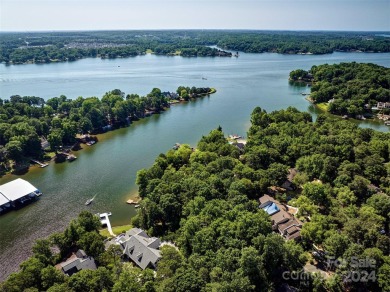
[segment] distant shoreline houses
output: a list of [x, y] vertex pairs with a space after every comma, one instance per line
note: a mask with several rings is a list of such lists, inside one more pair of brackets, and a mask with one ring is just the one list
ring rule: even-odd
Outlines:
[[377, 107], [373, 107], [370, 109], [374, 110], [377, 110], [390, 109], [390, 102], [378, 102], [376, 106]]

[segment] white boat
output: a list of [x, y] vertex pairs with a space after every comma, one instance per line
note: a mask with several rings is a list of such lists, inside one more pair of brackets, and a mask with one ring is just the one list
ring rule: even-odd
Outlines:
[[86, 205], [90, 205], [92, 202], [94, 198], [90, 199], [88, 199], [85, 204]]

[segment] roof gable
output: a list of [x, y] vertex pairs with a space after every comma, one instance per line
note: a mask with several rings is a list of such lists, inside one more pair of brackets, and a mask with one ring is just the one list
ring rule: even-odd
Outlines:
[[14, 201], [19, 199], [36, 191], [38, 189], [28, 182], [22, 179], [19, 178], [17, 179], [7, 183], [0, 186], [0, 193], [7, 199], [11, 201]]
[[83, 250], [80, 249], [64, 262], [60, 263], [59, 266], [65, 274], [71, 275], [81, 270], [86, 269], [96, 270], [97, 268], [95, 261], [92, 257], [88, 257]]
[[143, 269], [147, 268], [150, 265], [155, 266], [157, 262], [161, 257], [160, 251], [158, 249], [161, 243], [159, 238], [152, 238], [147, 235], [142, 229], [134, 228], [126, 233], [128, 234], [134, 234], [129, 237], [126, 241], [122, 243], [124, 247], [124, 252], [129, 258], [133, 260], [135, 264], [136, 264]]

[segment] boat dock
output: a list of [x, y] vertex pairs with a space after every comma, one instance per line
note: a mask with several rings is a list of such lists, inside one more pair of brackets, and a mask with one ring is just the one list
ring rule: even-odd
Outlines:
[[73, 161], [78, 158], [73, 154], [69, 153], [62, 151], [64, 152], [59, 152], [59, 154], [61, 154], [67, 157], [65, 158], [69, 161]]
[[110, 213], [98, 213], [95, 215], [99, 216], [101, 224], [104, 225], [106, 225], [108, 230], [111, 235], [115, 237], [116, 235], [113, 233], [109, 218], [107, 217], [113, 215], [109, 212]]
[[136, 200], [130, 199], [125, 202], [128, 204], [134, 204], [135, 205], [139, 203], [139, 200]]
[[39, 165], [42, 169], [43, 168], [49, 165], [44, 163], [43, 163], [36, 160], [31, 159], [31, 163], [32, 162]]
[[42, 193], [34, 186], [27, 181], [20, 178], [11, 181], [0, 186], [0, 213], [16, 208], [17, 209], [20, 207], [24, 206], [26, 202], [31, 202], [35, 201], [37, 197], [39, 197]]

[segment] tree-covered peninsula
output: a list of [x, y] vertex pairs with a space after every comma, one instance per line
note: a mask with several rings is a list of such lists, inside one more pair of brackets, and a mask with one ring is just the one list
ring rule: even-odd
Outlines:
[[295, 81], [300, 81], [312, 83], [311, 88], [310, 98], [315, 104], [323, 103], [327, 103], [327, 110], [331, 113], [339, 115], [346, 115], [352, 117], [357, 117], [369, 114], [381, 113], [390, 114], [390, 69], [379, 65], [362, 63], [350, 62], [330, 65], [326, 64], [312, 67], [308, 72], [301, 69], [295, 70], [290, 73], [290, 80]]
[[[197, 288], [192, 291], [270, 291], [283, 285], [283, 271], [302, 271], [307, 261], [326, 264], [327, 258], [342, 259], [350, 263], [351, 257], [374, 259], [376, 264], [368, 270], [376, 278], [367, 282], [348, 282], [348, 274], [359, 273], [359, 266], [330, 266], [326, 280], [318, 275], [312, 275], [304, 281], [290, 281], [289, 284], [305, 291], [337, 291], [363, 288], [370, 291], [389, 290], [388, 272], [390, 268], [389, 248], [390, 174], [389, 156], [390, 134], [361, 128], [347, 121], [335, 121], [320, 115], [315, 123], [309, 115], [292, 108], [269, 113], [256, 107], [251, 117], [252, 124], [244, 151], [226, 140], [221, 129], [215, 130], [200, 140], [195, 151], [184, 146], [160, 155], [150, 169], [139, 171], [137, 180], [142, 201], [140, 210], [133, 223], [147, 229], [151, 234], [168, 238], [176, 242], [188, 265], [186, 269], [178, 269], [169, 277], [163, 279], [159, 284], [169, 291], [178, 291], [183, 284], [184, 278]], [[303, 222], [300, 243], [285, 241], [281, 235], [271, 232], [269, 216], [259, 208], [258, 199], [264, 194], [268, 194], [280, 201], [299, 208], [296, 216]], [[292, 169], [296, 174], [292, 181], [294, 188], [287, 191], [283, 187]], [[323, 251], [321, 258], [309, 259], [312, 255], [306, 252], [315, 250], [314, 245]]]
[[[132, 224], [145, 230], [149, 235], [173, 242], [177, 248], [166, 246], [161, 249], [161, 258], [157, 265], [156, 274], [150, 269], [141, 270], [130, 262], [120, 260], [121, 251], [112, 247], [104, 250], [103, 240], [97, 232], [98, 225], [97, 218], [85, 212], [64, 231], [36, 244], [33, 249], [34, 255], [21, 265], [20, 271], [11, 275], [0, 287], [5, 291], [147, 291], [271, 291], [290, 286], [303, 291], [386, 291], [390, 289], [389, 282], [390, 260], [389, 253], [390, 193], [389, 134], [361, 128], [345, 120], [334, 121], [321, 114], [314, 123], [310, 115], [291, 108], [270, 113], [256, 107], [251, 116], [251, 126], [245, 148], [229, 143], [220, 127], [202, 138], [195, 149], [185, 145], [158, 156], [153, 166], [138, 173], [137, 181], [142, 199], [137, 216], [132, 220]], [[300, 241], [288, 240], [273, 230], [269, 213], [260, 208], [258, 199], [266, 194], [284, 205], [298, 208], [294, 218], [303, 223]], [[67, 258], [70, 252], [81, 248], [96, 259], [97, 269], [80, 271], [68, 277], [55, 269], [55, 265]], [[307, 265], [316, 265], [326, 277], [306, 271]], [[374, 264], [363, 267], [353, 263], [367, 260]], [[330, 258], [332, 263], [345, 262], [345, 265], [331, 264], [325, 269]], [[361, 278], [365, 273], [370, 276], [366, 282]], [[291, 179], [289, 187], [284, 186], [287, 179]], [[295, 175], [292, 179], [289, 175], [293, 168]], [[294, 272], [302, 277], [291, 277]], [[355, 281], [348, 281], [353, 274]], [[311, 252], [315, 249], [322, 252]]]
[[49, 144], [49, 150], [55, 151], [62, 146], [71, 146], [75, 144], [77, 134], [94, 134], [121, 127], [129, 126], [132, 121], [140, 119], [155, 113], [160, 113], [170, 106], [170, 104], [182, 101], [187, 101], [216, 92], [214, 88], [201, 88], [180, 86], [175, 92], [163, 92], [155, 87], [147, 96], [140, 96], [136, 94], [126, 94], [118, 89], [108, 92], [100, 99], [96, 97], [69, 99], [63, 95], [45, 100], [39, 97], [14, 95], [7, 99], [0, 99], [0, 172], [28, 166], [31, 158], [43, 160], [45, 153], [42, 148], [46, 140]]
[[[141, 55], [150, 52], [159, 55], [179, 55], [185, 57], [233, 57], [232, 53], [223, 50], [243, 51], [249, 53], [256, 53], [271, 52], [285, 54], [325, 54], [337, 51], [348, 52], [390, 52], [390, 39], [373, 32], [317, 32], [271, 31], [250, 31], [240, 30], [236, 31], [200, 30], [168, 30], [166, 31], [100, 31], [78, 32], [46, 32], [24, 33], [1, 33], [0, 54], [0, 61], [9, 64], [32, 63], [43, 63], [63, 61], [72, 61], [86, 57], [117, 58]], [[218, 46], [221, 50], [212, 46]]]

